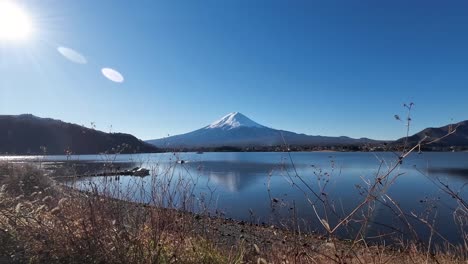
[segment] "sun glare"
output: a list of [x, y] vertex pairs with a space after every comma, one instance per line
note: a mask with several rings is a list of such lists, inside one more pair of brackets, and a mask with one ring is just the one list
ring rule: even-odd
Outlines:
[[22, 40], [28, 38], [32, 32], [32, 24], [30, 19], [25, 11], [19, 6], [13, 2], [9, 1], [0, 1], [0, 40]]

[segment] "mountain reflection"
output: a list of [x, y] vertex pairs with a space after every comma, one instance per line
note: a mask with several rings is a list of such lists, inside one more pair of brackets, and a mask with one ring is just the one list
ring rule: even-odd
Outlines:
[[206, 179], [208, 184], [217, 186], [221, 186], [230, 192], [238, 192], [252, 185], [261, 181], [266, 183], [268, 175], [274, 171], [282, 170], [284, 167], [279, 164], [267, 163], [261, 163], [237, 161], [205, 161], [203, 162], [194, 162], [188, 163], [187, 169], [198, 172], [197, 174]]
[[246, 186], [246, 181], [242, 181], [242, 178], [239, 172], [232, 171], [226, 172], [215, 172], [211, 171], [206, 174], [206, 176], [208, 179], [210, 183], [214, 183], [216, 185], [221, 185], [231, 192], [239, 192], [240, 189], [242, 189], [242, 186]]

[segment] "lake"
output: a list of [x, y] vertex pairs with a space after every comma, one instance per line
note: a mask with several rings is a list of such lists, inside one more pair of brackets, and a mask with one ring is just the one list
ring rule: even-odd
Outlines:
[[[377, 193], [377, 202], [371, 204], [372, 212], [367, 205], [354, 217], [350, 219], [346, 228], [339, 228], [336, 233], [342, 237], [355, 235], [363, 220], [367, 218], [365, 236], [376, 239], [387, 239], [387, 233], [405, 239], [417, 233], [419, 239], [426, 241], [431, 233], [417, 218], [433, 223], [440, 235], [433, 238], [440, 242], [447, 240], [456, 243], [461, 242], [461, 229], [455, 222], [454, 212], [458, 206], [456, 199], [444, 191], [447, 187], [465, 201], [468, 199], [468, 152], [443, 153], [435, 152], [409, 155], [400, 165], [395, 153], [317, 152], [275, 153], [238, 152], [233, 153], [176, 153], [121, 155], [95, 155], [28, 157], [0, 157], [0, 159], [40, 161], [46, 166], [52, 164], [73, 164], [73, 168], [87, 168], [94, 164], [98, 169], [143, 167], [151, 169], [151, 176], [142, 178], [130, 176], [82, 178], [70, 184], [83, 189], [93, 189], [119, 198], [176, 208], [182, 208], [198, 212], [205, 211], [219, 216], [261, 224], [273, 224], [310, 232], [323, 232], [324, 228], [319, 219], [326, 219], [332, 228], [363, 200], [369, 185], [374, 183], [377, 173], [384, 181], [375, 185], [380, 189], [388, 187], [387, 191]], [[396, 168], [387, 180], [395, 180], [391, 185], [381, 177], [396, 164]], [[414, 229], [408, 228], [409, 222]]]

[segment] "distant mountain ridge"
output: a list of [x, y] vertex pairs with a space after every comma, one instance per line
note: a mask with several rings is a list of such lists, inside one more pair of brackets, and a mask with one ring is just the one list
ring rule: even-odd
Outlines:
[[[442, 139], [433, 143], [428, 147], [468, 147], [468, 120], [457, 123], [440, 127], [435, 127], [427, 128], [407, 138], [401, 138], [393, 142], [394, 145], [403, 145], [407, 140], [407, 144], [411, 145], [415, 145], [423, 139], [425, 138], [424, 142], [428, 142], [442, 137]], [[449, 133], [449, 131], [453, 131], [456, 127], [456, 131], [452, 134], [444, 138], [443, 137]]]
[[61, 121], [49, 118], [42, 118], [29, 114], [21, 115], [0, 115], [0, 154], [43, 154], [44, 150], [47, 154], [62, 155], [69, 151], [74, 154], [96, 154], [106, 152], [120, 152], [124, 153], [145, 152], [158, 152], [157, 148], [129, 134], [119, 133], [108, 133]]
[[[189, 133], [144, 142], [131, 135], [122, 133], [107, 133], [54, 119], [37, 117], [30, 114], [20, 115], [0, 115], [0, 154], [14, 154], [18, 155], [33, 154], [43, 154], [62, 155], [69, 151], [74, 154], [96, 154], [105, 152], [112, 153], [143, 153], [159, 152], [163, 149], [180, 149], [213, 148], [216, 152], [218, 147], [234, 147], [232, 151], [241, 151], [247, 147], [268, 147], [263, 149], [269, 151], [276, 150], [272, 147], [286, 144], [290, 146], [306, 146], [329, 147], [344, 147], [339, 149], [350, 150], [345, 146], [363, 146], [354, 150], [398, 150], [407, 140], [403, 138], [392, 142], [388, 141], [390, 148], [382, 147], [384, 142], [365, 138], [356, 139], [345, 137], [311, 136], [267, 127], [257, 123], [239, 112], [233, 112], [202, 128]], [[426, 142], [445, 136], [450, 131], [456, 128], [454, 133], [422, 149], [427, 150], [468, 150], [468, 120], [454, 124], [435, 128], [427, 128], [407, 138], [408, 145], [414, 146], [424, 138]]]
[[253, 146], [274, 146], [286, 144], [291, 145], [314, 145], [318, 146], [327, 145], [339, 145], [360, 144], [378, 142], [367, 138], [355, 139], [348, 137], [338, 137], [312, 136], [281, 130], [271, 128], [261, 125], [242, 114], [238, 112], [234, 112], [227, 115], [207, 126], [189, 133], [178, 135], [160, 139], [148, 140], [147, 142], [161, 148], [178, 148], [182, 147], [189, 148], [209, 147], [232, 146], [242, 147]]

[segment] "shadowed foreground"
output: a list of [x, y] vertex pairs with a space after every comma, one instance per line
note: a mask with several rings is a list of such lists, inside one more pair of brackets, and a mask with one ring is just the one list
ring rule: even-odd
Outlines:
[[45, 174], [45, 172], [31, 165], [23, 164], [1, 163], [0, 168], [0, 263], [7, 263], [345, 263], [465, 263], [466, 259], [459, 255], [446, 253], [428, 254], [410, 243], [396, 250], [381, 245], [369, 246], [364, 242], [352, 245], [342, 241], [331, 241], [319, 236], [289, 232], [272, 227], [255, 225], [218, 218], [197, 215], [178, 210], [156, 208], [100, 196], [92, 192], [80, 192], [59, 184]]

